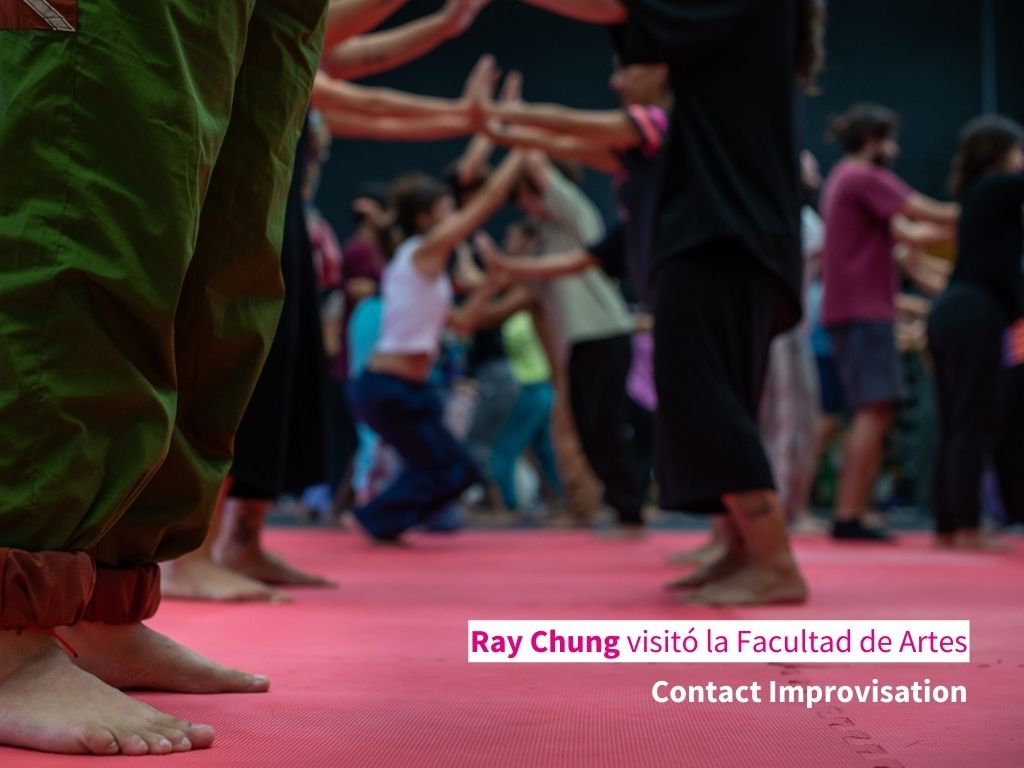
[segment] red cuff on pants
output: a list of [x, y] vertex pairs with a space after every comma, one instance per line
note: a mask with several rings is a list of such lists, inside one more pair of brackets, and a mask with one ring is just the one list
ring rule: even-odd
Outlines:
[[98, 566], [87, 553], [51, 551], [36, 552], [0, 547], [0, 630], [49, 629], [87, 621], [115, 624], [136, 623], [151, 617], [156, 611], [160, 601], [160, 573], [157, 565], [149, 564], [133, 568], [120, 569]]
[[160, 600], [160, 571], [157, 565], [153, 563], [137, 567], [122, 569], [96, 566], [95, 588], [81, 620], [113, 624], [123, 624], [136, 623], [152, 617], [158, 608]]
[[93, 560], [86, 553], [58, 552], [52, 551], [36, 552], [0, 547], [0, 630], [36, 628], [45, 629], [74, 624], [83, 618], [85, 609], [94, 592], [96, 569]]

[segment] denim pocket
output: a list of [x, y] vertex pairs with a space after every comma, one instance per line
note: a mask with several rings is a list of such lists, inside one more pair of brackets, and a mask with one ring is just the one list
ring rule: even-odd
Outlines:
[[77, 28], [77, 0], [0, 0], [0, 30], [48, 30], [62, 32], [74, 32]]

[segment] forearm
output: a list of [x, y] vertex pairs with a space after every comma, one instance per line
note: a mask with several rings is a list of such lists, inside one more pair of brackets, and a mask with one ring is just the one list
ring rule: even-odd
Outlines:
[[482, 225], [507, 201], [514, 185], [521, 173], [523, 159], [521, 154], [514, 150], [508, 154], [501, 164], [471, 201], [439, 228], [438, 241], [452, 247], [456, 244], [465, 240]]
[[505, 258], [501, 260], [501, 267], [513, 277], [525, 280], [548, 280], [580, 273], [598, 265], [589, 251], [582, 250], [558, 254], [547, 254], [539, 257]]
[[478, 132], [474, 134], [463, 153], [456, 163], [460, 183], [468, 183], [480, 177], [488, 164], [495, 145], [490, 136]]
[[328, 111], [323, 113], [325, 121], [332, 135], [336, 138], [365, 139], [381, 141], [432, 141], [460, 137], [472, 132], [474, 126], [472, 121], [467, 115], [439, 115], [423, 117], [380, 117], [348, 112]]
[[500, 326], [513, 315], [521, 311], [532, 308], [537, 301], [531, 289], [521, 285], [514, 285], [499, 296], [486, 303], [480, 314], [478, 322], [478, 328], [485, 329], [493, 329]]
[[914, 191], [906, 200], [900, 212], [913, 219], [919, 219], [939, 225], [951, 226], [956, 224], [960, 215], [960, 206], [955, 203], [937, 201]]
[[391, 89], [360, 86], [334, 79], [322, 74], [318, 74], [313, 86], [312, 105], [322, 112], [361, 113], [365, 115], [385, 117], [416, 116], [432, 117], [458, 115], [469, 115], [468, 106], [458, 101], [434, 97], [415, 95]]
[[557, 134], [564, 134], [602, 145], [606, 148], [619, 148], [639, 143], [640, 137], [626, 113], [621, 110], [579, 110], [553, 104], [514, 104], [510, 105], [496, 104], [488, 110], [488, 117], [503, 123], [538, 128]]
[[897, 241], [905, 244], [912, 249], [921, 249], [951, 243], [956, 237], [955, 227], [951, 224], [939, 224], [927, 221], [911, 221], [903, 217], [898, 217], [893, 220], [893, 234]]
[[624, 22], [627, 16], [625, 8], [618, 0], [523, 0], [528, 4], [572, 18], [583, 21], [601, 24], [615, 24]]
[[488, 135], [497, 143], [503, 146], [516, 147], [526, 150], [538, 150], [549, 156], [572, 162], [580, 163], [605, 173], [616, 173], [622, 166], [616, 155], [603, 143], [573, 136], [567, 136], [540, 129], [515, 126], [502, 126], [489, 130]]
[[450, 13], [442, 11], [425, 18], [391, 30], [361, 36], [347, 41], [325, 54], [321, 62], [332, 76], [344, 79], [356, 79], [392, 69], [425, 55], [452, 37], [455, 30]]
[[324, 50], [328, 51], [345, 40], [373, 29], [403, 6], [407, 0], [331, 0], [328, 6], [324, 44]]

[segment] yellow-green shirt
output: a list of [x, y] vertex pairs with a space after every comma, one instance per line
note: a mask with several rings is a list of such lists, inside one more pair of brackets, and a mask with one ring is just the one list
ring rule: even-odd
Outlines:
[[535, 328], [531, 313], [522, 310], [509, 318], [503, 326], [502, 331], [507, 358], [520, 384], [534, 384], [550, 381], [551, 372], [546, 354]]

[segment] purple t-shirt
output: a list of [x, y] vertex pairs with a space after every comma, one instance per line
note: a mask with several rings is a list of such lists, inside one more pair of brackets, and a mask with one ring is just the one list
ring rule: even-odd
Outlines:
[[852, 322], [874, 321], [893, 322], [896, 317], [894, 300], [899, 288], [899, 270], [894, 260], [891, 221], [911, 193], [911, 189], [890, 170], [872, 165], [843, 160], [833, 169], [823, 187], [821, 205], [826, 231], [822, 271], [824, 290], [822, 321], [826, 327]]

